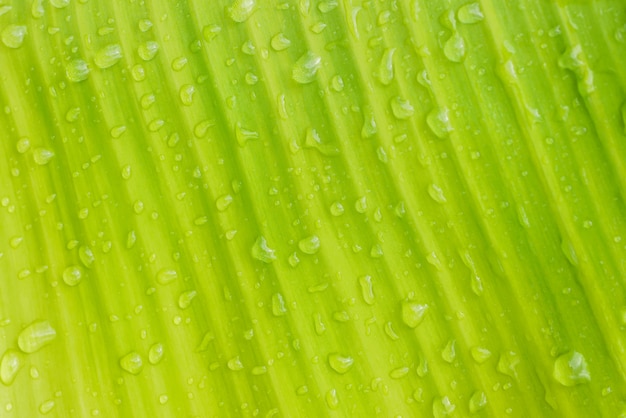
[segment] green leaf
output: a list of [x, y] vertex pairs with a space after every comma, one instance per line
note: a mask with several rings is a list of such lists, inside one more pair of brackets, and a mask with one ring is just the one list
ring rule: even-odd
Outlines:
[[98, 2], [91, 0], [38, 0], [0, 4], [0, 415], [10, 417], [65, 416], [141, 417], [302, 416], [571, 417], [626, 416], [626, 202], [626, 67], [626, 8], [613, 0], [587, 1], [339, 1]]

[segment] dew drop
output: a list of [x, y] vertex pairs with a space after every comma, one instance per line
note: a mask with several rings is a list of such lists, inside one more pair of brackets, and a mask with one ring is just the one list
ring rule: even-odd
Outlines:
[[33, 0], [32, 4], [31, 5], [31, 14], [33, 18], [38, 19], [44, 16], [45, 14], [45, 10], [43, 6], [43, 0]]
[[155, 57], [159, 50], [159, 44], [155, 41], [147, 41], [138, 46], [137, 52], [141, 59], [145, 61], [150, 61]]
[[358, 198], [355, 203], [355, 209], [357, 212], [362, 214], [366, 212], [367, 208], [367, 200], [366, 196], [361, 196], [363, 197]]
[[334, 388], [329, 390], [326, 394], [325, 398], [327, 404], [330, 409], [335, 410], [339, 407], [339, 397], [338, 399], [336, 388], [335, 390]]
[[330, 207], [330, 211], [331, 215], [336, 217], [341, 216], [344, 212], [345, 211], [344, 207], [340, 202], [336, 201], [332, 203]]
[[471, 24], [476, 23], [483, 20], [484, 17], [481, 9], [479, 3], [475, 2], [476, 3], [471, 3], [461, 6], [458, 11], [457, 14], [459, 21], [464, 24]]
[[440, 186], [431, 183], [428, 187], [428, 193], [431, 198], [436, 202], [442, 204], [447, 202], [447, 200], [445, 196], [443, 191]]
[[157, 282], [162, 285], [167, 285], [173, 282], [178, 279], [178, 274], [177, 270], [164, 268], [159, 271], [156, 278]]
[[252, 257], [257, 260], [261, 261], [265, 263], [270, 263], [276, 259], [275, 250], [269, 247], [266, 240], [263, 236], [259, 236], [256, 240], [252, 247], [251, 252]]
[[553, 376], [556, 381], [565, 386], [569, 387], [589, 382], [591, 379], [586, 360], [582, 354], [576, 351], [570, 351], [556, 358], [554, 365]]
[[19, 371], [23, 366], [22, 355], [16, 350], [12, 349], [8, 349], [3, 355], [0, 361], [0, 379], [4, 385], [11, 385], [14, 381]]
[[331, 82], [331, 88], [336, 92], [341, 92], [344, 88], [344, 82], [341, 76], [340, 75], [336, 75], [332, 77]]
[[171, 63], [171, 67], [173, 70], [178, 72], [182, 70], [187, 65], [188, 61], [187, 57], [182, 56], [180, 57], [174, 58]]
[[[138, 82], [142, 81], [146, 78], [145, 69], [141, 64], [135, 64], [131, 69], [131, 74], [134, 80]], [[142, 102], [142, 107], [143, 105], [143, 100]]]
[[465, 56], [466, 52], [465, 40], [458, 32], [454, 32], [452, 36], [447, 40], [444, 46], [444, 54], [448, 60], [457, 63], [462, 61]]
[[299, 241], [298, 246], [303, 253], [311, 255], [315, 254], [319, 251], [320, 247], [320, 238], [316, 235], [312, 235]]
[[520, 361], [519, 356], [515, 352], [511, 351], [506, 351], [501, 354], [496, 368], [498, 372], [513, 378], [517, 379], [517, 371], [516, 369]]
[[149, 348], [148, 357], [150, 364], [155, 365], [159, 363], [162, 359], [164, 354], [164, 347], [162, 343], [155, 343]]
[[430, 129], [438, 138], [443, 139], [447, 138], [449, 134], [453, 129], [449, 119], [449, 112], [447, 108], [436, 108], [431, 111], [427, 116], [427, 124]]
[[390, 85], [394, 78], [394, 72], [393, 57], [395, 52], [395, 48], [387, 48], [384, 53], [379, 64], [378, 69], [377, 77], [381, 84], [386, 86]]
[[372, 137], [378, 132], [377, 124], [372, 111], [370, 110], [366, 112], [363, 125], [361, 131], [361, 137], [367, 139]]
[[422, 323], [427, 312], [429, 307], [427, 304], [420, 304], [413, 302], [407, 301], [403, 301], [402, 306], [401, 313], [404, 324], [411, 328], [415, 328]]
[[322, 13], [328, 13], [333, 10], [338, 6], [338, 2], [335, 0], [326, 0], [328, 1], [323, 1], [318, 4], [318, 10]]
[[310, 83], [314, 81], [317, 72], [321, 66], [321, 57], [310, 51], [308, 51], [297, 60], [292, 70], [292, 77], [297, 83], [304, 84]]
[[475, 391], [472, 395], [469, 401], [469, 409], [472, 414], [476, 413], [485, 408], [487, 404], [487, 399], [486, 394], [482, 391]]
[[370, 275], [361, 276], [358, 280], [361, 290], [361, 294], [363, 299], [365, 303], [369, 305], [373, 305], [375, 298], [373, 291], [372, 279]]
[[321, 314], [317, 313], [315, 313], [313, 317], [314, 323], [314, 327], [316, 334], [320, 336], [324, 334], [326, 330], [326, 326], [324, 322], [323, 321]]
[[215, 122], [211, 120], [204, 120], [197, 123], [194, 128], [194, 135], [198, 138], [202, 138], [207, 135], [208, 132], [211, 127], [215, 126]]
[[70, 0], [50, 0], [50, 4], [54, 7], [60, 9], [69, 6], [70, 2]]
[[291, 41], [281, 32], [272, 37], [270, 43], [271, 47], [276, 51], [281, 51], [287, 49], [291, 45]]
[[1, 37], [3, 44], [9, 48], [16, 49], [21, 47], [27, 34], [27, 27], [23, 25], [9, 24], [2, 32]]
[[97, 67], [104, 69], [111, 67], [121, 60], [122, 56], [122, 47], [118, 44], [110, 44], [96, 52], [95, 56], [94, 61]]
[[318, 132], [314, 129], [309, 128], [307, 130], [304, 145], [307, 148], [317, 149], [321, 154], [329, 156], [338, 154], [339, 150], [331, 144], [323, 141]]
[[214, 39], [218, 36], [222, 29], [219, 25], [215, 24], [211, 24], [204, 27], [202, 32], [204, 40], [208, 42], [212, 41]]
[[23, 154], [27, 152], [30, 148], [30, 141], [27, 137], [22, 137], [17, 141], [16, 146], [17, 151], [21, 154]]
[[66, 64], [66, 75], [69, 81], [74, 82], [80, 82], [85, 80], [89, 77], [90, 69], [86, 61], [79, 59], [75, 59]]
[[127, 354], [120, 359], [119, 363], [121, 368], [127, 372], [135, 375], [139, 374], [142, 370], [144, 365], [142, 356], [134, 351]]
[[348, 372], [354, 363], [354, 359], [349, 356], [345, 356], [338, 353], [332, 353], [328, 355], [328, 363], [332, 370], [340, 374], [344, 374]]
[[226, 195], [219, 196], [216, 200], [216, 206], [218, 210], [218, 211], [222, 212], [226, 210], [231, 204], [233, 201], [233, 196], [229, 194], [224, 194]]
[[402, 120], [410, 118], [414, 115], [414, 108], [409, 100], [396, 96], [390, 102], [392, 112], [395, 118]]
[[410, 370], [409, 368], [405, 366], [406, 367], [401, 367], [394, 369], [390, 371], [389, 376], [393, 379], [400, 379], [407, 376]]
[[235, 371], [239, 371], [244, 369], [244, 366], [239, 356], [235, 356], [237, 357], [232, 358], [227, 362], [227, 366], [230, 370]]
[[477, 346], [470, 348], [470, 353], [472, 357], [477, 363], [482, 364], [488, 360], [491, 356], [492, 355], [491, 351], [486, 348], [478, 346]]
[[142, 19], [138, 21], [138, 27], [141, 32], [146, 32], [152, 28], [153, 27], [153, 23], [151, 20], [147, 19]]
[[70, 266], [65, 269], [62, 274], [63, 281], [69, 286], [76, 286], [81, 282], [85, 275], [85, 273], [82, 267], [75, 265], [74, 266]]
[[456, 408], [455, 404], [448, 398], [448, 395], [443, 397], [437, 398], [434, 399], [432, 407], [434, 418], [441, 418], [446, 417], [452, 415]]
[[456, 341], [454, 340], [450, 340], [446, 345], [442, 351], [441, 355], [443, 360], [447, 362], [447, 363], [451, 363], [455, 360], [456, 356], [456, 347], [455, 349]]
[[226, 8], [226, 13], [229, 18], [236, 22], [240, 23], [245, 21], [254, 13], [256, 6], [256, 0], [235, 0], [230, 6]]
[[287, 313], [287, 309], [285, 303], [284, 296], [280, 293], [276, 293], [272, 295], [272, 312], [274, 316], [282, 316], [286, 314]]
[[191, 106], [193, 103], [193, 97], [195, 93], [195, 89], [194, 85], [186, 84], [180, 87], [179, 96], [182, 104], [186, 106]]
[[18, 336], [18, 346], [20, 350], [26, 353], [32, 353], [37, 351], [49, 344], [56, 338], [56, 331], [52, 326], [48, 320], [39, 320], [32, 323], [22, 330]]
[[245, 146], [248, 142], [259, 138], [259, 133], [242, 127], [239, 123], [235, 126], [235, 130], [236, 138], [238, 143], [241, 147]]

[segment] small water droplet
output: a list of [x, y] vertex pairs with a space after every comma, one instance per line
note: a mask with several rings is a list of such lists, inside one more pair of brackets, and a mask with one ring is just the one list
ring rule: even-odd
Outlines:
[[582, 354], [576, 351], [570, 351], [560, 356], [555, 360], [553, 374], [554, 379], [561, 384], [569, 387], [589, 382], [591, 379], [586, 360]]
[[457, 14], [459, 21], [464, 24], [471, 24], [476, 23], [483, 20], [484, 17], [481, 9], [479, 3], [475, 2], [476, 3], [471, 3], [461, 6], [458, 11]]
[[67, 7], [70, 3], [70, 0], [50, 0], [50, 4], [54, 7], [59, 9]]
[[388, 48], [384, 52], [378, 67], [377, 77], [381, 84], [386, 86], [390, 85], [394, 78], [394, 71], [393, 58], [396, 48]]
[[20, 332], [18, 339], [18, 346], [20, 350], [26, 353], [32, 353], [39, 350], [53, 341], [56, 337], [56, 331], [52, 326], [48, 320], [39, 320], [34, 322], [33, 322]]
[[227, 362], [227, 366], [230, 370], [235, 371], [239, 371], [244, 369], [244, 366], [239, 356], [235, 356], [237, 357], [232, 358]]
[[275, 250], [269, 247], [266, 240], [263, 236], [259, 236], [256, 240], [252, 247], [251, 252], [252, 257], [257, 260], [261, 261], [265, 263], [270, 263], [276, 259]]
[[335, 410], [339, 407], [339, 397], [338, 399], [336, 388], [335, 390], [334, 388], [329, 390], [326, 394], [325, 398], [327, 404], [330, 409]]
[[3, 44], [9, 48], [16, 49], [21, 47], [28, 32], [26, 26], [14, 24], [9, 24], [2, 32], [1, 37]]
[[449, 112], [447, 108], [434, 108], [427, 116], [427, 125], [436, 136], [441, 139], [444, 139], [448, 137], [449, 133], [453, 131], [453, 128], [450, 122], [449, 117]]
[[172, 269], [164, 268], [159, 271], [156, 278], [157, 282], [162, 285], [167, 285], [178, 279], [178, 273], [176, 270]]
[[483, 287], [482, 279], [477, 275], [476, 274], [472, 274], [470, 283], [473, 293], [477, 295], [477, 296], [481, 296], [482, 295], [484, 290]]
[[122, 56], [122, 47], [118, 44], [110, 44], [96, 52], [95, 56], [94, 61], [97, 67], [104, 69], [111, 67], [121, 60]]
[[180, 309], [186, 309], [190, 306], [193, 299], [197, 296], [197, 292], [194, 290], [189, 290], [191, 291], [186, 291], [181, 293], [179, 296], [178, 301], [178, 305]]
[[248, 129], [244, 128], [239, 124], [235, 125], [235, 130], [236, 138], [238, 143], [241, 147], [245, 146], [248, 142], [259, 138], [259, 133], [255, 131]]
[[86, 61], [79, 59], [75, 59], [66, 64], [66, 75], [69, 81], [77, 83], [85, 80], [89, 77], [90, 69]]
[[137, 52], [141, 59], [145, 61], [150, 61], [155, 57], [159, 50], [159, 44], [155, 41], [147, 41], [138, 46]]
[[320, 336], [324, 334], [326, 330], [326, 326], [324, 322], [323, 321], [321, 314], [317, 313], [315, 313], [313, 317], [314, 327], [316, 334]]
[[[131, 74], [134, 80], [138, 82], [142, 81], [144, 80], [146, 76], [145, 69], [141, 64], [135, 64], [131, 69]], [[142, 107], [143, 105], [143, 100], [142, 102]]]
[[0, 361], [0, 379], [4, 385], [11, 385], [14, 381], [19, 371], [23, 366], [22, 355], [16, 350], [12, 349], [8, 349], [3, 355]]
[[416, 372], [418, 376], [423, 378], [424, 377], [428, 374], [428, 363], [426, 359], [422, 356], [420, 356], [418, 362], [418, 364], [416, 368]]
[[222, 212], [226, 210], [231, 204], [233, 201], [233, 196], [229, 194], [224, 194], [226, 195], [219, 196], [216, 200], [216, 206], [218, 210], [218, 211]]
[[331, 82], [331, 88], [336, 92], [341, 92], [344, 88], [344, 82], [341, 76], [340, 75], [336, 75], [332, 77]]
[[49, 413], [54, 409], [55, 405], [55, 401], [51, 399], [45, 401], [40, 404], [39, 408], [39, 412], [44, 415], [48, 414]]
[[443, 349], [441, 355], [443, 360], [447, 362], [447, 363], [451, 363], [455, 360], [456, 356], [456, 347], [455, 349], [456, 341], [454, 340], [450, 340]]
[[195, 93], [195, 89], [194, 85], [186, 84], [180, 87], [179, 96], [182, 104], [186, 106], [191, 106], [193, 103], [193, 97]]
[[272, 48], [276, 51], [281, 51], [287, 49], [291, 45], [291, 41], [281, 32], [279, 33], [278, 33], [272, 37], [270, 43]]
[[520, 361], [519, 356], [515, 352], [511, 351], [506, 351], [501, 353], [497, 366], [497, 371], [503, 374], [511, 377], [517, 379], [517, 373], [516, 369]]
[[17, 141], [16, 146], [17, 151], [21, 154], [23, 154], [27, 152], [30, 148], [31, 144], [29, 138], [23, 137]]
[[241, 49], [242, 52], [247, 55], [255, 55], [256, 51], [256, 47], [251, 40], [247, 40], [242, 46]]
[[272, 312], [274, 316], [282, 316], [286, 314], [287, 313], [287, 309], [285, 303], [284, 296], [280, 293], [276, 293], [272, 295]]
[[321, 154], [329, 156], [336, 155], [339, 153], [339, 150], [332, 144], [323, 141], [318, 132], [314, 129], [307, 129], [304, 145], [306, 148], [310, 148], [318, 150]]
[[149, 362], [153, 365], [155, 365], [159, 363], [162, 359], [164, 354], [164, 347], [162, 343], [155, 343], [149, 348], [148, 357]]
[[320, 241], [319, 237], [315, 235], [311, 235], [299, 241], [298, 246], [303, 253], [311, 255], [315, 254], [319, 251], [320, 247]]
[[256, 8], [256, 0], [235, 0], [230, 6], [226, 8], [226, 13], [229, 18], [236, 22], [240, 23], [246, 21], [254, 12]]
[[431, 183], [428, 187], [428, 193], [431, 198], [436, 202], [442, 204], [447, 202], [447, 200], [443, 191], [439, 185]]
[[407, 119], [413, 116], [414, 112], [414, 108], [413, 107], [409, 100], [397, 96], [392, 98], [390, 102], [392, 112], [395, 117], [400, 120]]
[[355, 203], [355, 210], [359, 213], [365, 213], [367, 209], [367, 201], [366, 196], [361, 196], [363, 197], [358, 198]]
[[578, 257], [575, 249], [573, 244], [567, 239], [563, 239], [562, 243], [561, 244], [561, 249], [563, 253], [564, 254], [571, 265], [576, 266], [578, 265]]
[[330, 211], [331, 215], [336, 217], [341, 216], [344, 212], [345, 210], [343, 206], [340, 202], [336, 201], [332, 203], [330, 207]]
[[210, 42], [218, 36], [222, 29], [219, 25], [215, 24], [209, 24], [203, 28], [202, 34], [205, 41]]
[[411, 328], [415, 328], [422, 323], [427, 312], [429, 307], [427, 304], [421, 304], [413, 302], [407, 301], [402, 302], [402, 311], [401, 313], [404, 324]]
[[482, 391], [475, 391], [472, 395], [469, 401], [469, 407], [470, 413], [474, 414], [475, 413], [485, 408], [487, 404], [487, 399], [486, 394]]
[[119, 363], [121, 368], [131, 374], [136, 375], [140, 373], [143, 369], [144, 364], [142, 356], [134, 351], [127, 354], [120, 359]]
[[198, 138], [202, 138], [207, 135], [208, 132], [211, 127], [215, 126], [215, 122], [211, 120], [204, 120], [197, 123], [194, 128], [194, 135]]
[[292, 70], [292, 77], [297, 83], [304, 84], [310, 83], [314, 81], [317, 72], [321, 66], [321, 57], [310, 51], [308, 51], [297, 60]]
[[456, 408], [455, 404], [448, 398], [448, 395], [443, 397], [438, 398], [434, 398], [432, 407], [434, 418], [441, 418], [446, 417], [452, 415]]
[[150, 20], [146, 18], [142, 19], [141, 18], [138, 22], [138, 27], [141, 32], [146, 32], [152, 28], [153, 26], [153, 22]]
[[447, 40], [444, 46], [444, 55], [451, 61], [457, 63], [462, 61], [466, 53], [465, 40], [458, 32], [454, 32], [452, 36]]
[[[31, 14], [33, 18], [38, 19], [44, 16], [45, 14], [45, 10], [43, 6], [43, 0], [33, 0], [33, 1], [31, 5]], [[1, 12], [0, 15], [2, 14]]]
[[85, 275], [85, 273], [82, 267], [76, 265], [70, 266], [66, 268], [63, 272], [62, 277], [64, 282], [69, 286], [76, 286], [81, 282]]
[[372, 279], [370, 275], [361, 276], [358, 280], [361, 290], [361, 294], [363, 299], [365, 303], [369, 305], [373, 305], [375, 298], [373, 291]]
[[336, 372], [340, 374], [344, 374], [348, 372], [354, 363], [354, 359], [349, 356], [345, 356], [338, 353], [332, 353], [328, 355], [328, 362], [330, 367]]
[[115, 139], [118, 139], [126, 132], [127, 128], [125, 125], [120, 125], [112, 128], [111, 127], [110, 133], [111, 137]]

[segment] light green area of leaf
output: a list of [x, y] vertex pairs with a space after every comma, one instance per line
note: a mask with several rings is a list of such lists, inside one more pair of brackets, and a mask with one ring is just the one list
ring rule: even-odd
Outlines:
[[309, 1], [179, 1], [12, 0], [0, 6], [0, 417], [144, 417], [351, 416], [626, 417], [626, 51], [626, 7], [620, 1]]

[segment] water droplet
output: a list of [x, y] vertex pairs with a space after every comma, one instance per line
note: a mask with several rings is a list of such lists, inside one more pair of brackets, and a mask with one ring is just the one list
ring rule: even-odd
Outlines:
[[317, 72], [321, 66], [321, 57], [310, 51], [308, 51], [297, 60], [292, 70], [292, 77], [297, 83], [304, 84], [310, 83], [314, 81]]
[[142, 370], [144, 365], [142, 356], [138, 353], [133, 351], [122, 357], [119, 362], [121, 368], [129, 373], [135, 375], [139, 374]]
[[476, 346], [471, 348], [470, 353], [472, 357], [477, 363], [481, 364], [485, 362], [490, 358], [492, 354], [491, 351], [486, 348], [478, 346]]
[[241, 147], [245, 146], [248, 142], [259, 138], [258, 132], [254, 131], [244, 128], [239, 124], [235, 125], [235, 130], [236, 138], [238, 143]]
[[444, 54], [450, 61], [458, 63], [462, 61], [465, 56], [466, 52], [465, 41], [463, 37], [458, 33], [454, 32], [452, 36], [447, 40], [444, 46]]
[[64, 282], [69, 286], [75, 286], [79, 284], [82, 280], [85, 275], [85, 273], [82, 267], [75, 265], [74, 266], [70, 266], [66, 268], [63, 272], [62, 277]]
[[354, 359], [350, 356], [346, 356], [336, 353], [332, 353], [328, 355], [328, 362], [330, 367], [336, 372], [340, 374], [344, 374], [348, 372], [354, 363]]
[[141, 59], [145, 61], [150, 61], [155, 57], [159, 50], [159, 44], [155, 41], [147, 41], [138, 46], [137, 52]]
[[571, 48], [568, 48], [562, 56], [558, 59], [558, 64], [561, 68], [571, 70], [576, 76], [578, 80], [578, 89], [582, 96], [586, 96], [593, 92], [595, 89], [593, 72], [586, 63], [586, 59], [583, 53], [582, 45], [578, 44]]
[[155, 343], [149, 348], [148, 357], [149, 362], [153, 365], [155, 365], [159, 363], [162, 359], [164, 354], [164, 347], [162, 343]]
[[391, 109], [393, 114], [396, 118], [401, 120], [410, 118], [414, 113], [414, 109], [412, 105], [409, 100], [397, 96], [390, 100]]
[[511, 351], [504, 351], [500, 356], [497, 366], [497, 371], [503, 374], [511, 377], [517, 379], [517, 373], [516, 368], [520, 361], [519, 356], [515, 352]]
[[230, 370], [235, 371], [239, 371], [244, 369], [244, 366], [239, 356], [235, 356], [237, 357], [232, 358], [227, 362], [227, 366]]
[[247, 55], [254, 55], [256, 52], [256, 47], [252, 42], [251, 40], [248, 40], [242, 45], [241, 50], [242, 52]]
[[379, 64], [378, 69], [377, 78], [383, 85], [388, 86], [393, 81], [394, 75], [393, 57], [395, 52], [395, 48], [387, 48], [384, 53]]
[[455, 340], [450, 340], [446, 345], [442, 351], [441, 355], [443, 360], [447, 362], [447, 363], [451, 363], [455, 360], [456, 356], [456, 350], [455, 346], [456, 342]]
[[560, 356], [555, 360], [553, 374], [554, 379], [561, 384], [569, 387], [589, 382], [591, 379], [586, 360], [582, 354], [576, 351], [570, 351]]
[[304, 145], [306, 148], [310, 148], [317, 149], [321, 154], [329, 156], [338, 154], [339, 150], [331, 144], [324, 142], [316, 130], [311, 128], [307, 130]]
[[215, 126], [215, 122], [211, 120], [204, 120], [197, 123], [194, 128], [194, 135], [198, 138], [202, 138], [207, 135], [208, 132], [211, 127]]
[[313, 317], [314, 325], [314, 327], [316, 334], [320, 336], [324, 334], [326, 330], [326, 326], [324, 322], [323, 321], [321, 314], [317, 313], [315, 313]]
[[339, 407], [339, 400], [338, 398], [336, 388], [335, 390], [334, 388], [329, 390], [326, 394], [325, 398], [327, 404], [330, 409], [335, 410]]
[[483, 15], [479, 3], [475, 2], [464, 5], [459, 8], [457, 15], [460, 22], [466, 24], [471, 24], [476, 23], [483, 20]]
[[365, 276], [361, 276], [358, 280], [361, 290], [361, 294], [363, 299], [365, 303], [369, 305], [373, 305], [375, 297], [373, 291], [373, 287], [372, 280], [371, 276], [367, 275]]
[[298, 246], [303, 253], [311, 255], [315, 254], [319, 251], [320, 247], [320, 241], [319, 237], [315, 235], [310, 236], [305, 238], [299, 241]]
[[378, 130], [376, 121], [372, 110], [368, 109], [365, 113], [364, 122], [361, 131], [361, 136], [366, 139], [370, 138], [376, 134]]
[[[131, 69], [131, 74], [134, 80], [138, 82], [142, 81], [146, 78], [145, 69], [141, 64], [135, 64]], [[142, 107], [143, 105], [143, 99], [142, 101]]]
[[80, 108], [74, 107], [75, 108], [70, 108], [67, 112], [65, 118], [68, 123], [76, 122], [74, 121], [78, 120], [78, 118], [80, 114]]
[[447, 200], [441, 187], [435, 184], [430, 184], [428, 187], [428, 193], [431, 198], [436, 202], [442, 204], [447, 202]]
[[336, 75], [332, 77], [331, 82], [331, 88], [336, 92], [341, 92], [344, 88], [344, 82], [341, 76], [337, 75]]
[[157, 282], [162, 285], [167, 285], [178, 279], [178, 274], [177, 270], [164, 268], [159, 271], [156, 278]]
[[33, 0], [32, 4], [31, 5], [31, 14], [33, 18], [38, 19], [44, 16], [45, 14], [45, 10], [43, 6], [43, 0]]
[[29, 138], [23, 137], [17, 141], [16, 146], [17, 151], [21, 154], [23, 154], [27, 152], [30, 148], [30, 142]]
[[576, 251], [573, 244], [567, 239], [563, 239], [562, 243], [561, 244], [561, 249], [563, 253], [564, 254], [571, 265], [576, 266], [578, 265], [578, 259]]
[[286, 314], [287, 313], [287, 309], [285, 303], [284, 297], [280, 293], [276, 293], [272, 295], [272, 312], [274, 316], [282, 316]]
[[89, 77], [90, 69], [86, 61], [79, 59], [75, 59], [66, 64], [66, 75], [69, 81], [74, 82], [80, 82], [85, 80]]
[[211, 24], [206, 26], [203, 28], [203, 37], [205, 41], [209, 42], [216, 38], [221, 31], [222, 28], [219, 25], [215, 24]]
[[427, 125], [431, 130], [438, 138], [443, 139], [447, 138], [449, 133], [453, 131], [453, 128], [450, 122], [449, 117], [449, 112], [447, 108], [440, 109], [436, 108], [431, 111], [427, 116]]
[[96, 52], [94, 60], [95, 63], [99, 68], [104, 69], [111, 67], [121, 60], [122, 56], [122, 47], [118, 44], [110, 44]]
[[18, 339], [18, 346], [20, 350], [26, 353], [32, 353], [39, 350], [53, 341], [56, 337], [56, 331], [47, 320], [39, 320], [32, 323], [20, 332]]
[[486, 394], [482, 391], [475, 391], [472, 395], [469, 401], [469, 407], [470, 413], [474, 414], [475, 413], [485, 408], [487, 404], [487, 399]]
[[367, 209], [367, 201], [366, 196], [361, 196], [363, 197], [358, 198], [355, 203], [355, 210], [359, 213], [365, 213]]
[[23, 366], [22, 355], [16, 350], [12, 349], [8, 349], [3, 355], [0, 361], [0, 380], [6, 385], [11, 385], [14, 381], [19, 371]]
[[197, 296], [197, 292], [194, 290], [189, 290], [191, 291], [187, 291], [180, 293], [178, 301], [178, 305], [180, 309], [186, 309], [190, 306], [193, 299]]
[[270, 43], [272, 48], [276, 51], [281, 51], [287, 49], [291, 45], [291, 41], [281, 32], [272, 37]]
[[152, 28], [153, 27], [153, 23], [151, 20], [147, 19], [140, 19], [138, 22], [138, 27], [141, 32], [146, 32]]
[[173, 70], [178, 72], [182, 70], [187, 65], [188, 61], [187, 57], [182, 56], [180, 57], [174, 58], [171, 63], [171, 67]]
[[413, 302], [407, 301], [402, 302], [402, 320], [407, 326], [411, 328], [415, 328], [421, 324], [429, 307], [427, 304], [420, 304]]
[[257, 260], [261, 261], [265, 263], [270, 263], [276, 259], [275, 250], [269, 247], [266, 240], [263, 236], [259, 236], [256, 240], [252, 247], [251, 252], [252, 257]]
[[39, 412], [44, 415], [48, 414], [50, 412], [54, 409], [55, 405], [55, 401], [51, 399], [50, 399], [41, 403], [39, 407]]
[[345, 210], [343, 206], [340, 202], [336, 201], [332, 203], [330, 207], [330, 211], [331, 215], [336, 216], [334, 217], [341, 216], [344, 212]]
[[128, 128], [124, 125], [121, 125], [111, 128], [110, 133], [111, 137], [115, 139], [117, 139], [121, 137], [127, 129]]
[[193, 97], [195, 93], [195, 89], [194, 85], [186, 84], [180, 87], [179, 96], [181, 101], [183, 105], [187, 106], [191, 106], [193, 103]]
[[441, 418], [449, 416], [455, 411], [456, 407], [448, 397], [448, 396], [433, 399], [433, 406], [432, 406], [434, 418]]
[[428, 363], [426, 359], [422, 356], [420, 356], [418, 362], [418, 364], [416, 368], [416, 372], [418, 376], [423, 378], [424, 377], [428, 374]]
[[224, 195], [220, 196], [216, 199], [216, 205], [217, 209], [221, 212], [225, 211], [231, 204], [233, 201], [233, 196], [229, 194]]
[[254, 13], [256, 6], [256, 0], [235, 0], [226, 10], [227, 16], [234, 21], [240, 23], [245, 21]]
[[328, 13], [333, 10], [338, 6], [338, 2], [335, 0], [326, 0], [328, 1], [323, 1], [318, 4], [318, 8], [321, 13]]
[[70, 4], [70, 0], [50, 0], [50, 3], [53, 7], [61, 9], [66, 7]]
[[10, 24], [2, 31], [1, 38], [4, 45], [10, 48], [17, 49], [22, 45], [27, 34], [27, 27], [23, 25]]

